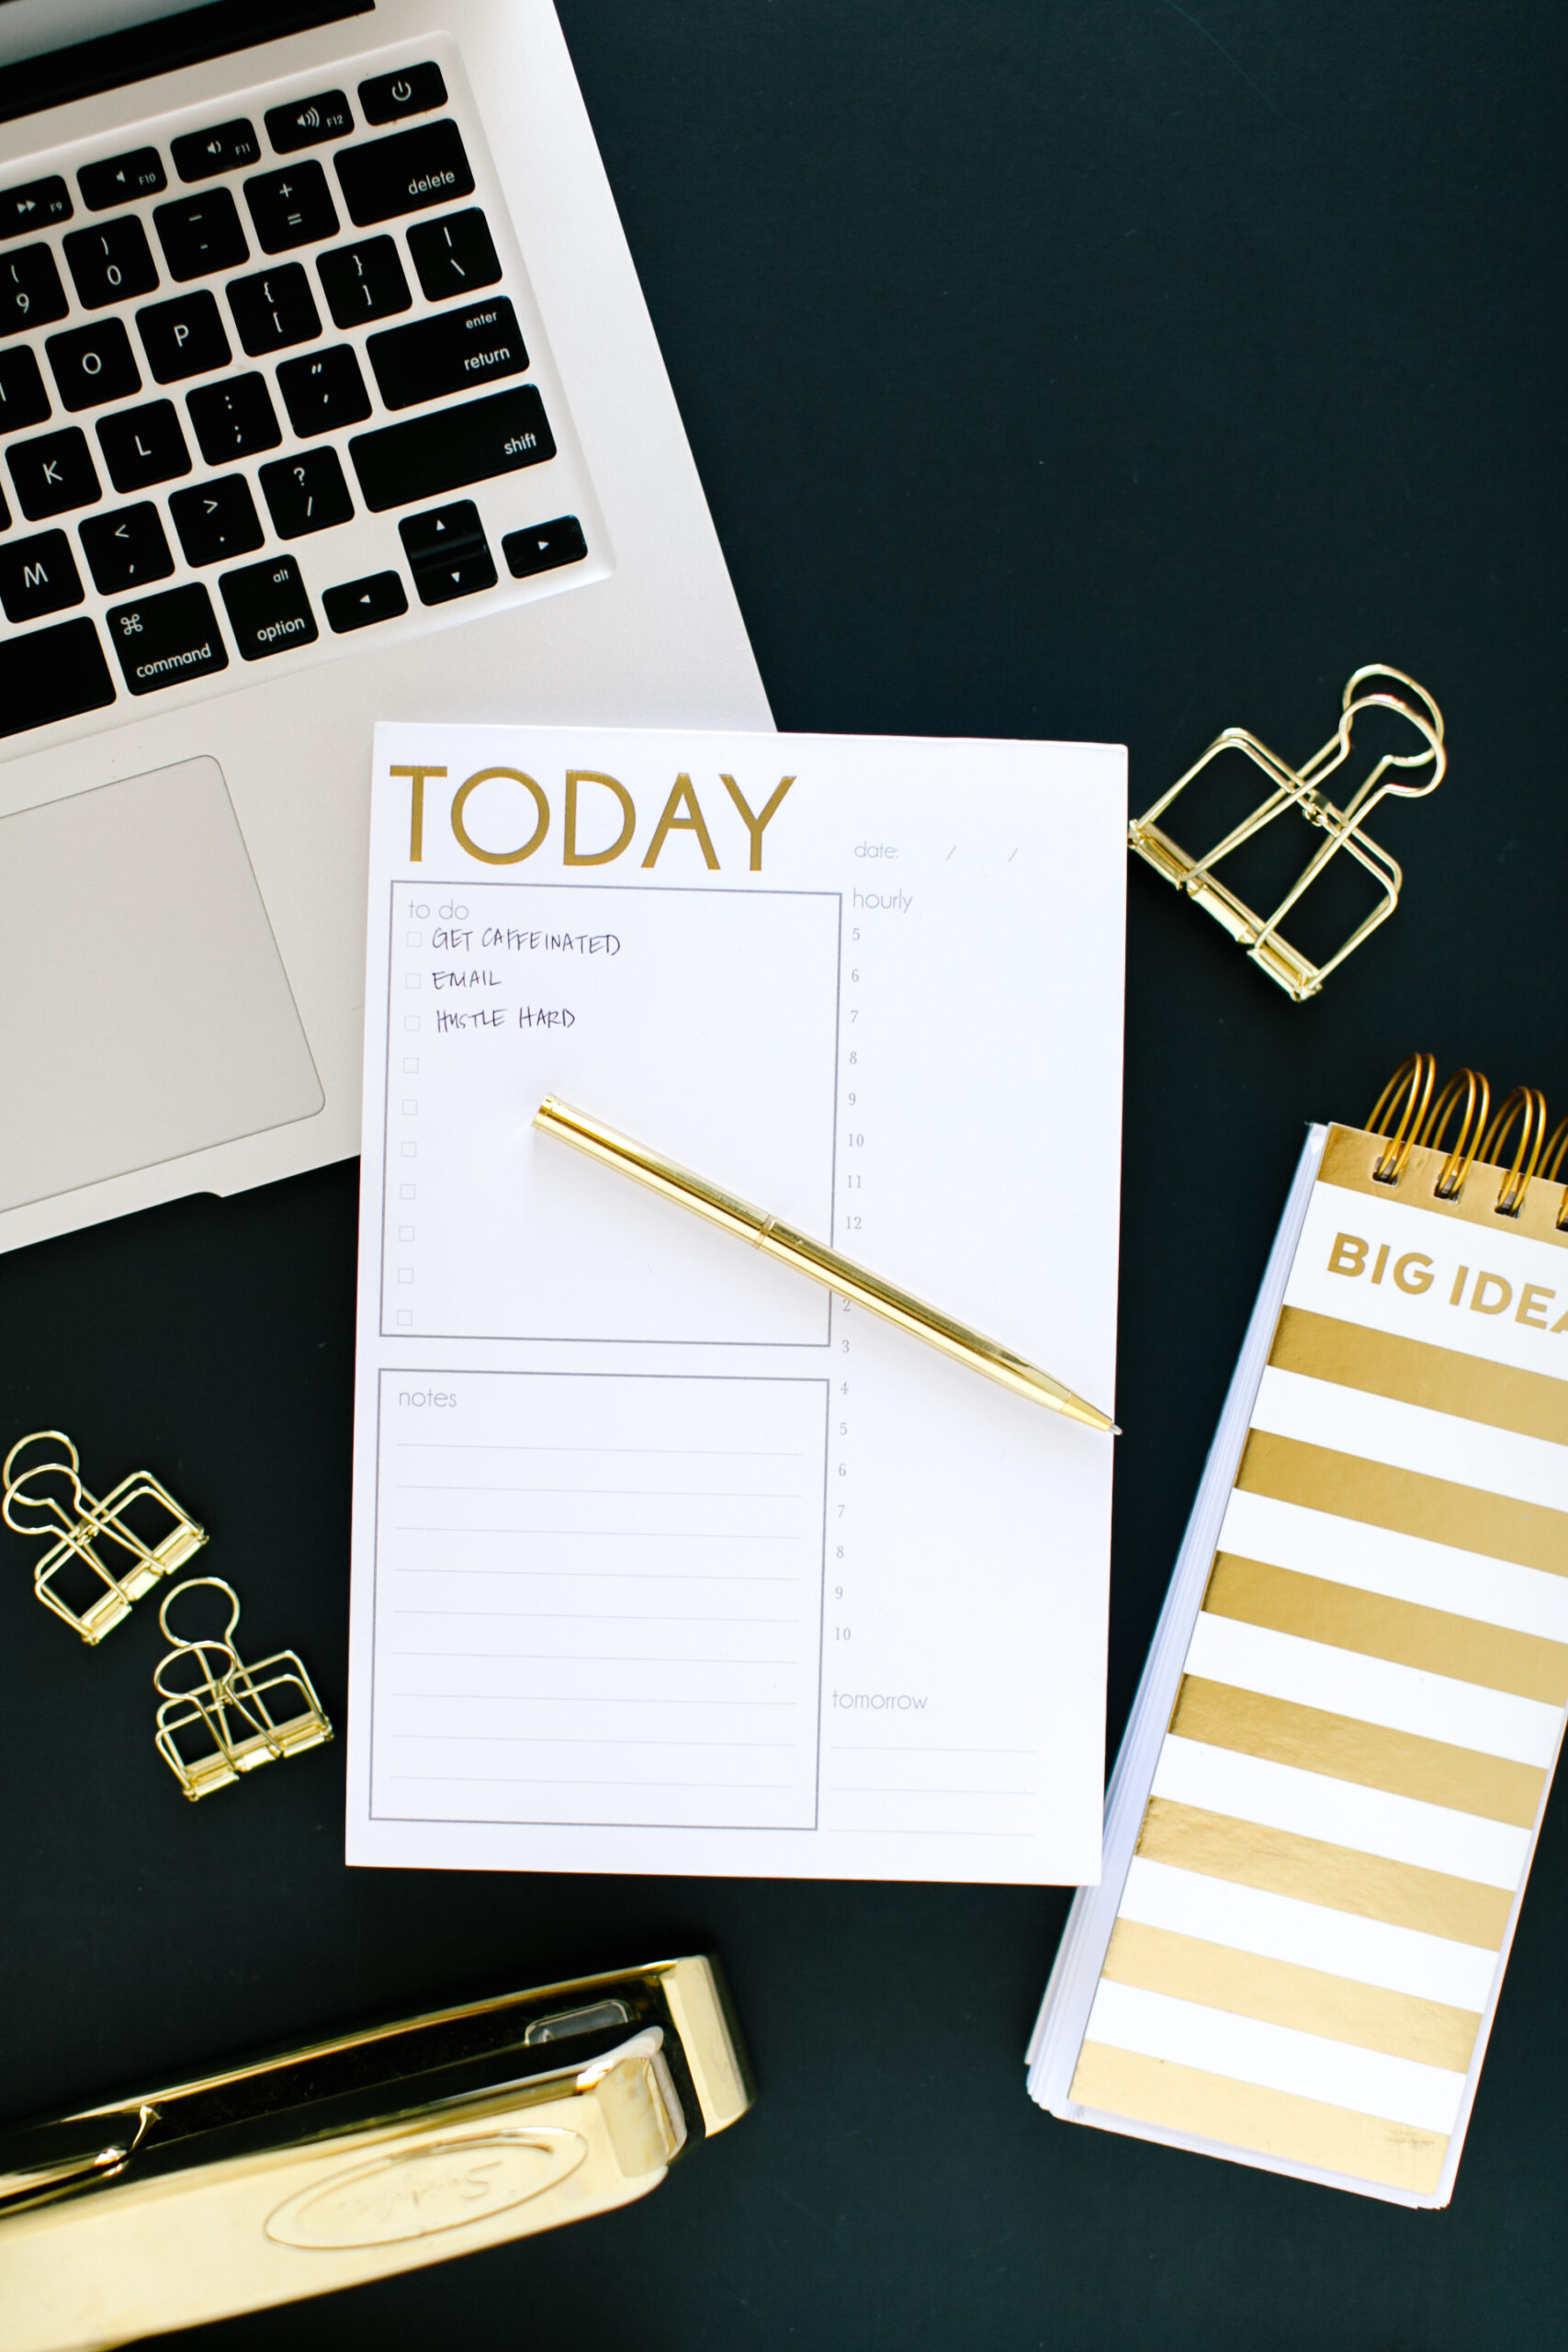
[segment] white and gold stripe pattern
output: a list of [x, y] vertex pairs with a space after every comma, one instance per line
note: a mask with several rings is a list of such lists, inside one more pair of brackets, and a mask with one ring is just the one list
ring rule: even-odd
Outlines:
[[1518, 1293], [1548, 1253], [1538, 1218], [1530, 1236], [1447, 1222], [1438, 1240], [1414, 1238], [1435, 1263], [1427, 1289], [1393, 1302], [1370, 1281], [1327, 1279], [1338, 1227], [1374, 1239], [1380, 1216], [1404, 1248], [1423, 1197], [1408, 1184], [1386, 1209], [1364, 1180], [1343, 1191], [1355, 1136], [1335, 1129], [1308, 1213], [1071, 2080], [1070, 2101], [1102, 2117], [1427, 2201], [1438, 2194], [1452, 2137], [1466, 2122], [1476, 2064], [1568, 1704], [1568, 1343], [1532, 1309], [1527, 1339], [1468, 1310], [1476, 1261]]

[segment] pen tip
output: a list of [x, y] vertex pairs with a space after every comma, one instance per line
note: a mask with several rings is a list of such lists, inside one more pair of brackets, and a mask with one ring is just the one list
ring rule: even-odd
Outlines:
[[1120, 1426], [1113, 1423], [1111, 1426], [1109, 1433], [1114, 1436], [1121, 1436], [1123, 1432]]

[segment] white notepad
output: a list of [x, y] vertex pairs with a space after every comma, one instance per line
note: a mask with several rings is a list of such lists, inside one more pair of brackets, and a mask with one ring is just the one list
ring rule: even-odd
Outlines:
[[1111, 1442], [1010, 1394], [531, 1127], [541, 1097], [555, 1093], [785, 1218], [1011, 1347], [1108, 1410], [1113, 1396], [1125, 818], [1125, 754], [1111, 747], [431, 726], [377, 730], [371, 848], [355, 1491], [347, 1859], [361, 1864], [1074, 1883], [1098, 1875]]
[[1562, 1184], [1535, 1182], [1515, 1215], [1499, 1169], [1477, 1164], [1449, 1199], [1441, 1149], [1415, 1148], [1394, 1183], [1375, 1175], [1389, 1145], [1355, 1129], [1314, 1127], [1298, 1169], [1107, 1797], [1103, 1883], [1075, 1901], [1030, 2052], [1032, 2094], [1056, 2115], [1419, 2207], [1448, 2203], [1561, 1739], [1568, 1694], [1568, 1247]]

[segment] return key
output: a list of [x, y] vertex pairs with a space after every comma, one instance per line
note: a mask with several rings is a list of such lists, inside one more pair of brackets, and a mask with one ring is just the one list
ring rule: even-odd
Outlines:
[[389, 410], [402, 409], [525, 370], [529, 361], [510, 300], [491, 298], [408, 325], [370, 335], [367, 349], [385, 406]]

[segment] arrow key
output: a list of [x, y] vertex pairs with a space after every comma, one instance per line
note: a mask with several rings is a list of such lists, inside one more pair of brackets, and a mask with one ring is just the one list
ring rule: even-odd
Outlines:
[[587, 554], [585, 537], [579, 518], [568, 515], [505, 536], [502, 542], [502, 553], [513, 578], [524, 578], [585, 559]]
[[330, 627], [334, 634], [344, 634], [407, 613], [408, 602], [402, 582], [396, 571], [388, 571], [325, 590], [321, 602]]
[[175, 567], [156, 506], [149, 500], [130, 507], [86, 519], [78, 527], [85, 557], [96, 589], [103, 594], [117, 594], [171, 575]]
[[403, 520], [399, 526], [422, 604], [433, 605], [494, 587], [498, 578], [474, 501], [463, 500]]

